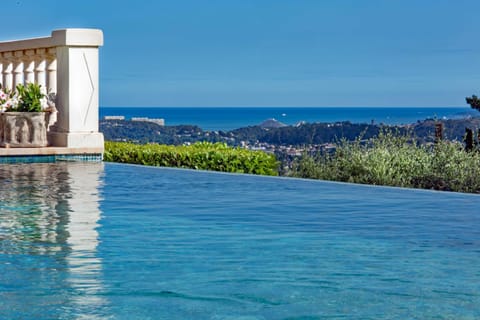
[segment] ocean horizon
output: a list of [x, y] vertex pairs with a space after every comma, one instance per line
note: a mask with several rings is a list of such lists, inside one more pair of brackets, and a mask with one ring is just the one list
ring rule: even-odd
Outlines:
[[478, 112], [467, 106], [465, 107], [341, 107], [100, 107], [100, 118], [102, 119], [106, 116], [123, 116], [128, 120], [134, 117], [161, 118], [165, 120], [165, 125], [196, 125], [205, 130], [221, 130], [226, 131], [256, 125], [268, 119], [275, 119], [287, 125], [294, 125], [300, 122], [332, 122], [349, 121], [353, 123], [369, 123], [393, 125], [411, 124], [426, 119], [457, 119], [479, 115]]

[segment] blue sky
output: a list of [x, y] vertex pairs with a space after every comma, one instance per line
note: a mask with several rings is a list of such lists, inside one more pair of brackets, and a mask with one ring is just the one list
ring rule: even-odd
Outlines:
[[67, 28], [98, 28], [103, 30], [105, 42], [100, 52], [100, 106], [433, 106], [465, 106], [464, 97], [480, 91], [480, 30], [476, 17], [480, 11], [480, 1], [476, 0], [200, 0], [141, 1], [64, 0], [2, 0], [2, 25], [0, 39], [7, 40], [49, 35], [52, 30]]

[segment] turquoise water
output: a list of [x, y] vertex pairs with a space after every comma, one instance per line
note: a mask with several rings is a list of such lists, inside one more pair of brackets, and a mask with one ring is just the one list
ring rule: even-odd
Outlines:
[[225, 174], [110, 164], [55, 163], [57, 164], [0, 165], [0, 319], [413, 319], [476, 319], [480, 317], [480, 196], [472, 195], [365, 186], [291, 179]]

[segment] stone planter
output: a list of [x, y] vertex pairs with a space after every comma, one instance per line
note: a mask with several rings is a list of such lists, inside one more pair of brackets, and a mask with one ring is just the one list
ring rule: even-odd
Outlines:
[[49, 113], [47, 112], [5, 112], [0, 114], [0, 147], [10, 148], [46, 147], [48, 145], [47, 136], [47, 132]]

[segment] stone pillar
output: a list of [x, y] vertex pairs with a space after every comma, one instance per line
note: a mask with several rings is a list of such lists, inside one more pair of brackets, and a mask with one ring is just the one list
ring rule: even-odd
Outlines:
[[35, 83], [35, 59], [34, 61], [35, 50], [31, 49], [25, 51], [26, 61], [25, 67], [24, 70], [24, 77], [25, 83]]
[[40, 86], [43, 93], [47, 93], [46, 86], [46, 50], [45, 48], [39, 48], [41, 49], [36, 49], [37, 61], [36, 59], [35, 66], [35, 82]]
[[13, 71], [14, 72], [13, 85], [14, 89], [18, 84], [24, 84], [24, 68], [23, 55], [23, 51], [17, 51], [14, 53], [15, 61]]
[[69, 147], [103, 148], [104, 141], [102, 134], [98, 132], [99, 104], [99, 66], [98, 49], [103, 43], [103, 34], [101, 30], [91, 29], [67, 29], [52, 31], [52, 43], [56, 50], [57, 76], [57, 96], [56, 105], [58, 112], [58, 121], [49, 134], [49, 140], [52, 146]]
[[[0, 86], [3, 87], [3, 64], [0, 60]], [[1, 54], [0, 52], [0, 56], [1, 58]]]
[[47, 79], [46, 77], [47, 82], [46, 86], [47, 90], [48, 93], [53, 92], [57, 92], [57, 59], [55, 54], [57, 49], [53, 48], [49, 48], [48, 50], [47, 61]]
[[5, 62], [3, 69], [3, 86], [8, 89], [12, 89], [13, 83], [13, 77], [12, 73], [13, 69], [13, 64], [12, 59], [13, 55], [12, 52], [6, 52], [2, 54]]

